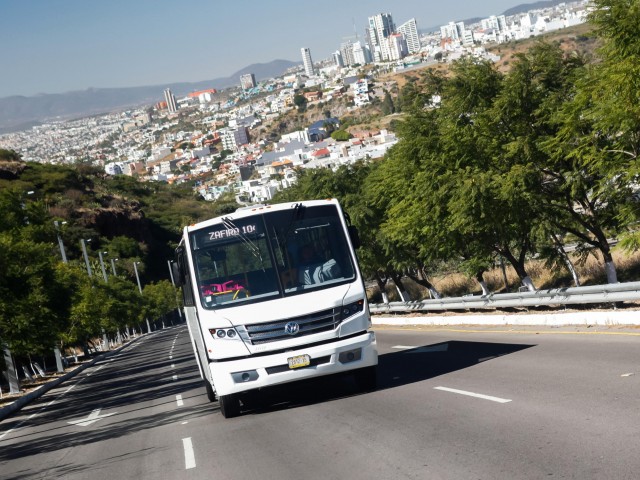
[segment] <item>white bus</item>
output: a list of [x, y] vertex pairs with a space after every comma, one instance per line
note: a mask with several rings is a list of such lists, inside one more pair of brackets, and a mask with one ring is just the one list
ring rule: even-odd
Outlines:
[[241, 393], [266, 387], [320, 376], [352, 371], [361, 390], [375, 390], [378, 358], [375, 334], [370, 330], [371, 322], [364, 284], [354, 250], [358, 243], [356, 230], [348, 225], [337, 199], [244, 208], [230, 214], [185, 227], [173, 267], [175, 284], [182, 286], [185, 313], [194, 351], [210, 401], [219, 401], [221, 413], [227, 418], [241, 414]]

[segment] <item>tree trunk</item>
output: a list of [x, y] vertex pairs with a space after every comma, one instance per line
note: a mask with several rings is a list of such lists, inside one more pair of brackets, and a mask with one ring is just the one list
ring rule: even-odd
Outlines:
[[388, 305], [389, 301], [387, 293], [385, 288], [387, 280], [385, 279], [383, 280], [380, 276], [378, 272], [376, 272], [375, 275], [375, 279], [382, 296], [383, 304]]
[[534, 292], [537, 290], [527, 272], [524, 264], [525, 262], [525, 257], [521, 252], [520, 258], [516, 259], [512, 253], [508, 250], [505, 251], [500, 253], [509, 261], [515, 270], [523, 286], [524, 286], [530, 291]]
[[418, 268], [418, 275], [414, 275], [410, 273], [406, 275], [420, 285], [428, 289], [432, 298], [438, 299], [442, 298], [441, 295], [433, 285], [432, 283], [428, 281], [424, 272], [422, 268]]
[[609, 284], [618, 283], [617, 276], [616, 268], [614, 263], [612, 259], [605, 262], [605, 270], [607, 277], [607, 281]]
[[500, 265], [503, 276], [505, 293], [507, 293], [508, 292], [510, 287], [509, 286], [508, 279], [505, 266], [503, 257], [501, 255], [500, 258]]
[[392, 273], [391, 275], [399, 295], [401, 302], [407, 302], [411, 300], [410, 296], [404, 287], [401, 275], [396, 273]]
[[536, 288], [531, 279], [528, 275], [523, 278], [522, 279], [522, 285], [526, 287], [530, 292], [535, 292]]
[[571, 260], [565, 251], [562, 243], [555, 234], [551, 234], [551, 237], [558, 252], [572, 276], [576, 287], [580, 286], [579, 278], [576, 270]]
[[475, 277], [481, 287], [483, 296], [489, 295], [491, 293], [486, 282], [484, 281], [483, 276], [484, 270], [481, 270], [477, 272]]

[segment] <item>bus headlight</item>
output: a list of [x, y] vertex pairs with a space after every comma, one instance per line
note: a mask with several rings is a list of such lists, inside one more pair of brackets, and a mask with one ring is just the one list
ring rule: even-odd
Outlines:
[[363, 299], [357, 301], [343, 306], [341, 310], [341, 319], [343, 320], [360, 312], [363, 311], [364, 305], [364, 300]]

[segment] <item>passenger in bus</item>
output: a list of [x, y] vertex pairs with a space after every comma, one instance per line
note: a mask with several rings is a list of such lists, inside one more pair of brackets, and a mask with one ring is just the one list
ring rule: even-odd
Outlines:
[[331, 280], [340, 276], [340, 270], [336, 261], [332, 259], [325, 261], [319, 256], [311, 245], [306, 245], [301, 248], [300, 253], [298, 272], [298, 279], [300, 284], [307, 285], [319, 284], [325, 281]]

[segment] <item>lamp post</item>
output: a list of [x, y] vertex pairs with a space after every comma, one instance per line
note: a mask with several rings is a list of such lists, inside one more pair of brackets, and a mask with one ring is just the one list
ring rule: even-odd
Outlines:
[[142, 296], [142, 289], [138, 271], [137, 266], [140, 262], [133, 262], [134, 269], [138, 287], [139, 288], [139, 292]]
[[60, 225], [64, 225], [67, 223], [66, 221], [60, 222], [56, 220], [55, 219], [54, 224], [56, 230], [57, 238], [60, 250], [63, 263], [68, 263], [62, 238], [61, 239], [60, 230]]
[[[140, 295], [142, 296], [142, 289], [138, 271], [137, 266], [141, 262], [135, 262], [134, 260], [133, 264], [137, 282], [138, 287]], [[151, 333], [151, 329], [150, 324], [148, 318], [145, 318], [147, 325], [148, 333]]]
[[103, 254], [107, 254], [109, 252], [104, 252], [100, 251], [99, 253], [99, 257], [101, 268], [101, 269], [105, 283], [109, 282], [108, 281], [107, 275], [103, 259]]
[[91, 241], [91, 239], [85, 240], [86, 239], [81, 239], [80, 241], [83, 254], [88, 274], [89, 278], [90, 277], [92, 276], [92, 272], [88, 257], [86, 246], [86, 243]]
[[114, 277], [117, 276], [115, 264], [115, 260], [116, 261], [120, 260], [117, 258], [111, 258], [110, 263], [111, 263], [112, 271]]

